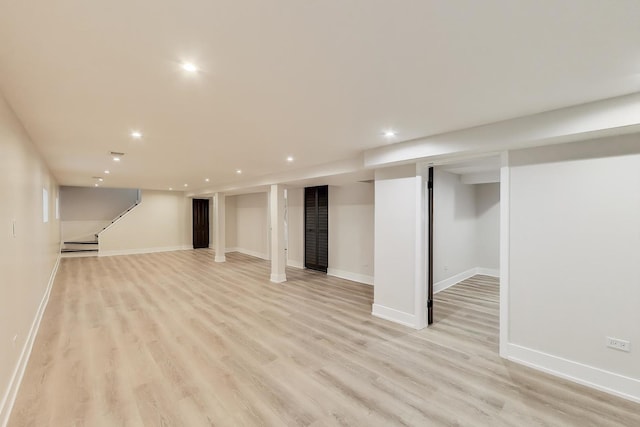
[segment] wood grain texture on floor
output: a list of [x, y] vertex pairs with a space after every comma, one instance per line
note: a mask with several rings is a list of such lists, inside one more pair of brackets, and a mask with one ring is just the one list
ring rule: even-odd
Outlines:
[[583, 387], [501, 359], [498, 355], [498, 286], [495, 279], [479, 275], [435, 295], [435, 326], [418, 332], [371, 316], [374, 288], [314, 272], [289, 268], [287, 283], [269, 283], [269, 262], [236, 253], [227, 254], [227, 263], [215, 263], [210, 249], [100, 258], [70, 258], [62, 261], [10, 421], [10, 426], [441, 426], [640, 426], [640, 405]]

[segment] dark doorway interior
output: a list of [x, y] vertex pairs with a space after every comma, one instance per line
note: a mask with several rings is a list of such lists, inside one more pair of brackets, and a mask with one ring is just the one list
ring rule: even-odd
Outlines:
[[305, 187], [305, 267], [311, 269], [327, 272], [328, 264], [328, 186]]
[[193, 249], [204, 248], [209, 248], [209, 199], [193, 199]]

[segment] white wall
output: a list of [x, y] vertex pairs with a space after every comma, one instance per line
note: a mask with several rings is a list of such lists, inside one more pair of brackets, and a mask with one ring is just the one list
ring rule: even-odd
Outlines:
[[[245, 194], [234, 196], [235, 200], [235, 246], [231, 246], [229, 240], [227, 240], [226, 248], [232, 248], [240, 252], [265, 259], [269, 259], [268, 238], [269, 227], [268, 222], [268, 197], [266, 192], [260, 193]], [[226, 228], [228, 233], [230, 228]]]
[[287, 261], [287, 265], [299, 268], [304, 268], [304, 188], [291, 188], [287, 190], [287, 216], [288, 222]]
[[459, 175], [443, 171], [435, 167], [434, 177], [434, 282], [439, 282], [479, 266], [477, 257], [476, 242], [476, 209], [475, 186], [462, 183]]
[[167, 250], [175, 250], [192, 248], [192, 199], [186, 198], [182, 192], [143, 190], [140, 204], [106, 230], [100, 234], [100, 255], [108, 255], [132, 253], [140, 253]]
[[236, 233], [237, 227], [237, 206], [237, 196], [226, 196], [225, 199], [225, 247], [229, 250], [234, 250], [237, 246], [237, 237]]
[[[35, 336], [34, 321], [40, 319], [59, 256], [60, 242], [60, 221], [56, 219], [55, 200], [59, 193], [58, 185], [16, 116], [0, 93], [0, 169], [2, 173], [0, 180], [0, 268], [1, 275], [0, 284], [0, 426], [5, 423], [21, 378], [21, 373], [26, 366], [29, 350]], [[48, 222], [43, 224], [43, 187], [48, 191]], [[15, 237], [13, 224], [15, 220]]]
[[[556, 373], [640, 400], [640, 210], [640, 154], [623, 154], [640, 152], [640, 138], [636, 135], [511, 152], [509, 175], [510, 221], [508, 294], [509, 298], [508, 356]], [[604, 347], [607, 336], [630, 340], [632, 352], [626, 353]]]
[[500, 237], [500, 183], [491, 183], [474, 185], [475, 189], [476, 209], [476, 246], [477, 266], [484, 269], [499, 271]]
[[60, 215], [62, 222], [62, 241], [94, 240], [96, 233], [109, 224], [115, 218], [136, 202], [138, 190], [134, 189], [119, 189], [88, 187], [81, 187], [61, 186], [60, 191]]
[[374, 258], [375, 266], [373, 315], [419, 329], [425, 326], [425, 283], [426, 267], [424, 249], [424, 223], [420, 220], [424, 207], [424, 187], [421, 176], [417, 176], [415, 164], [379, 170], [375, 171], [375, 245]]
[[346, 185], [329, 187], [329, 262], [328, 274], [373, 285], [374, 235], [374, 183], [356, 183]]

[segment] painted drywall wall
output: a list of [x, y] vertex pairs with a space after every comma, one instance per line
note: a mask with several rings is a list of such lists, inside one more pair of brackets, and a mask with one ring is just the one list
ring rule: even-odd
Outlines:
[[369, 284], [373, 284], [374, 236], [374, 183], [363, 183], [357, 182], [346, 185], [329, 187], [329, 263], [328, 274]]
[[287, 192], [287, 265], [304, 269], [304, 188], [289, 188]]
[[434, 177], [434, 282], [438, 282], [480, 266], [478, 264], [476, 245], [476, 208], [475, 185], [462, 184], [460, 175], [451, 173], [435, 168]]
[[100, 256], [133, 253], [141, 253], [166, 250], [174, 250], [192, 248], [192, 220], [191, 209], [192, 199], [186, 198], [182, 192], [143, 190], [140, 204], [100, 234]]
[[138, 195], [138, 189], [121, 189], [86, 187], [62, 186], [60, 190], [60, 210], [62, 237], [62, 241], [74, 241], [95, 240], [95, 234], [109, 224], [115, 218], [136, 202]]
[[[269, 243], [267, 233], [269, 232], [268, 217], [268, 197], [266, 192], [260, 193], [244, 194], [235, 196], [236, 212], [235, 218], [236, 222], [235, 232], [236, 240], [234, 247], [240, 252], [265, 259], [269, 258], [269, 251], [268, 247]], [[228, 242], [226, 247], [231, 247]]]
[[[638, 267], [640, 259], [640, 139], [637, 135], [621, 137], [513, 152], [509, 152], [509, 245], [508, 312], [509, 356], [527, 363], [640, 400], [640, 309], [640, 279]], [[631, 341], [631, 353], [610, 349], [605, 346], [605, 336]]]
[[475, 186], [476, 242], [476, 252], [477, 266], [484, 269], [488, 269], [497, 271], [499, 267], [500, 239], [500, 183], [476, 184]]
[[417, 328], [424, 328], [424, 313], [426, 264], [424, 260], [424, 244], [421, 239], [425, 232], [421, 217], [424, 207], [424, 191], [423, 178], [417, 174], [415, 165], [408, 165], [375, 171], [375, 244], [374, 259], [375, 265], [374, 288], [374, 303], [372, 313], [376, 316]]
[[237, 237], [236, 233], [237, 225], [237, 208], [236, 210], [237, 202], [237, 196], [227, 196], [225, 199], [225, 238], [226, 246], [227, 250], [231, 249], [235, 249], [237, 246]]
[[[43, 299], [47, 296], [48, 287], [59, 258], [60, 240], [60, 225], [55, 208], [59, 192], [58, 185], [18, 119], [0, 94], [0, 169], [3, 173], [0, 183], [0, 267], [2, 274], [0, 281], [0, 426], [6, 421], [21, 376], [20, 372], [26, 365], [29, 349], [36, 332], [32, 327], [44, 308]], [[48, 223], [43, 223], [43, 189], [47, 189]]]

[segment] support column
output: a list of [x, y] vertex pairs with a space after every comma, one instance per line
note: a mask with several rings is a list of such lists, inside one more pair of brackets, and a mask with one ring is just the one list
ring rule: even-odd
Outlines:
[[271, 241], [271, 274], [270, 281], [280, 283], [286, 281], [286, 258], [284, 232], [284, 206], [285, 202], [284, 193], [284, 186], [276, 184], [271, 186], [270, 197]]
[[215, 262], [226, 262], [225, 252], [226, 248], [225, 223], [225, 193], [214, 193], [214, 217], [215, 239]]

